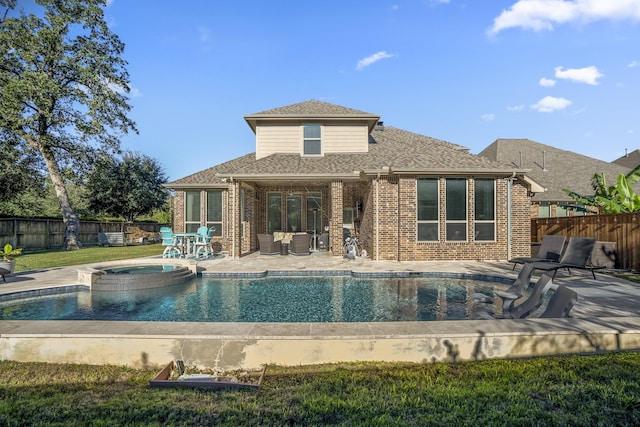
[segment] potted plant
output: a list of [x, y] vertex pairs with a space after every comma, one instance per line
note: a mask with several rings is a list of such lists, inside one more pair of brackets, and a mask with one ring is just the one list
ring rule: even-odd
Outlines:
[[12, 244], [6, 243], [3, 248], [0, 248], [0, 256], [2, 256], [2, 261], [0, 261], [0, 269], [3, 269], [9, 271], [9, 274], [13, 273], [15, 269], [15, 257], [22, 254], [22, 248], [13, 248]]

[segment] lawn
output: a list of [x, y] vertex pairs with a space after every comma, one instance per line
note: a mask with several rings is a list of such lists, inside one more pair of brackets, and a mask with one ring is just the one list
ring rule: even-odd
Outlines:
[[165, 247], [157, 243], [149, 245], [139, 245], [119, 247], [88, 247], [73, 251], [57, 250], [27, 253], [16, 258], [16, 271], [24, 271], [66, 266], [85, 264], [106, 261], [161, 255]]
[[261, 390], [151, 389], [148, 384], [155, 372], [133, 370], [125, 367], [0, 362], [0, 369], [5, 373], [0, 380], [0, 425], [9, 426], [31, 425], [264, 425], [438, 425], [449, 426], [520, 425], [640, 425], [640, 355], [636, 353], [611, 353], [602, 355], [549, 357], [526, 360], [493, 360], [455, 364], [421, 364], [357, 363], [286, 368], [268, 366]]

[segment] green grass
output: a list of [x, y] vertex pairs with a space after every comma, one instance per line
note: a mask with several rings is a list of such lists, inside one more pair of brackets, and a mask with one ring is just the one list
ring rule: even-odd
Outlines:
[[151, 389], [148, 383], [156, 372], [139, 371], [122, 367], [0, 362], [0, 370], [5, 373], [0, 379], [0, 425], [231, 425], [365, 425], [369, 426], [426, 425], [460, 426], [509, 425], [640, 425], [640, 355], [635, 353], [612, 353], [603, 355], [548, 357], [525, 360], [496, 360], [450, 364], [357, 363], [286, 368], [268, 366], [261, 390]]
[[59, 250], [28, 253], [16, 258], [16, 271], [34, 270], [99, 262], [134, 258], [161, 255], [164, 249], [163, 245], [157, 244], [152, 244], [148, 245], [141, 245], [118, 247], [89, 247], [71, 251]]

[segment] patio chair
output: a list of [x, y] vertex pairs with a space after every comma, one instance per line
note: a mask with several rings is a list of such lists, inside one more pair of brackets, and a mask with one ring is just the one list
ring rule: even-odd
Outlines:
[[12, 271], [2, 268], [0, 268], [0, 276], [5, 284], [6, 282], [6, 280], [5, 275], [9, 275], [11, 272]]
[[577, 301], [578, 297], [577, 293], [564, 285], [559, 285], [558, 287], [552, 295], [545, 310], [539, 317], [542, 318], [564, 318], [568, 317], [571, 310]]
[[[514, 282], [507, 290], [503, 291], [498, 290], [494, 292], [494, 296], [500, 298], [502, 301], [503, 310], [508, 310], [512, 308], [514, 302], [521, 297], [530, 284], [532, 276], [534, 271], [534, 267], [532, 263], [528, 263], [523, 266]], [[474, 293], [471, 297], [475, 303], [493, 303], [494, 298], [482, 293]]]
[[282, 244], [281, 240], [274, 241], [273, 235], [267, 234], [258, 234], [257, 237], [258, 237], [260, 254], [265, 255], [275, 255], [281, 253]]
[[520, 304], [509, 310], [503, 310], [502, 316], [495, 316], [486, 305], [478, 305], [473, 307], [470, 317], [473, 319], [521, 319], [525, 318], [537, 310], [542, 304], [545, 295], [552, 285], [552, 277], [545, 272], [537, 281], [530, 295]]
[[523, 264], [533, 262], [557, 262], [560, 258], [564, 245], [566, 237], [561, 235], [544, 235], [537, 253], [535, 257], [517, 257], [509, 260], [509, 262], [514, 264], [513, 269], [514, 271], [517, 264]]
[[214, 252], [211, 241], [213, 237], [215, 230], [215, 226], [209, 227], [204, 226], [198, 228], [197, 232], [198, 236], [196, 238], [194, 243], [196, 256], [198, 258], [207, 258], [213, 255]]
[[559, 269], [566, 269], [571, 274], [570, 268], [587, 270], [591, 271], [594, 279], [596, 279], [595, 270], [604, 268], [605, 267], [594, 266], [590, 265], [590, 258], [596, 243], [596, 239], [588, 237], [571, 237], [564, 253], [558, 262], [534, 262], [534, 269], [543, 270], [548, 272], [553, 271], [553, 279]]
[[306, 233], [302, 234], [297, 234], [293, 235], [289, 247], [290, 253], [293, 255], [310, 255], [310, 250], [311, 236]]
[[163, 258], [174, 258], [179, 257], [183, 254], [177, 244], [177, 240], [174, 236], [171, 228], [167, 227], [161, 227], [160, 231], [162, 239], [162, 245], [166, 247], [163, 252]]

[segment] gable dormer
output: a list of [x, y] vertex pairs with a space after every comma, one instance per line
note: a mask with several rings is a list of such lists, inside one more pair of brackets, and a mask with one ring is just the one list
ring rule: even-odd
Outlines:
[[379, 120], [380, 116], [320, 101], [312, 100], [248, 115], [244, 117], [256, 136], [256, 160], [274, 154], [297, 154], [308, 157], [317, 157], [332, 153], [363, 153], [368, 151], [369, 135]]

